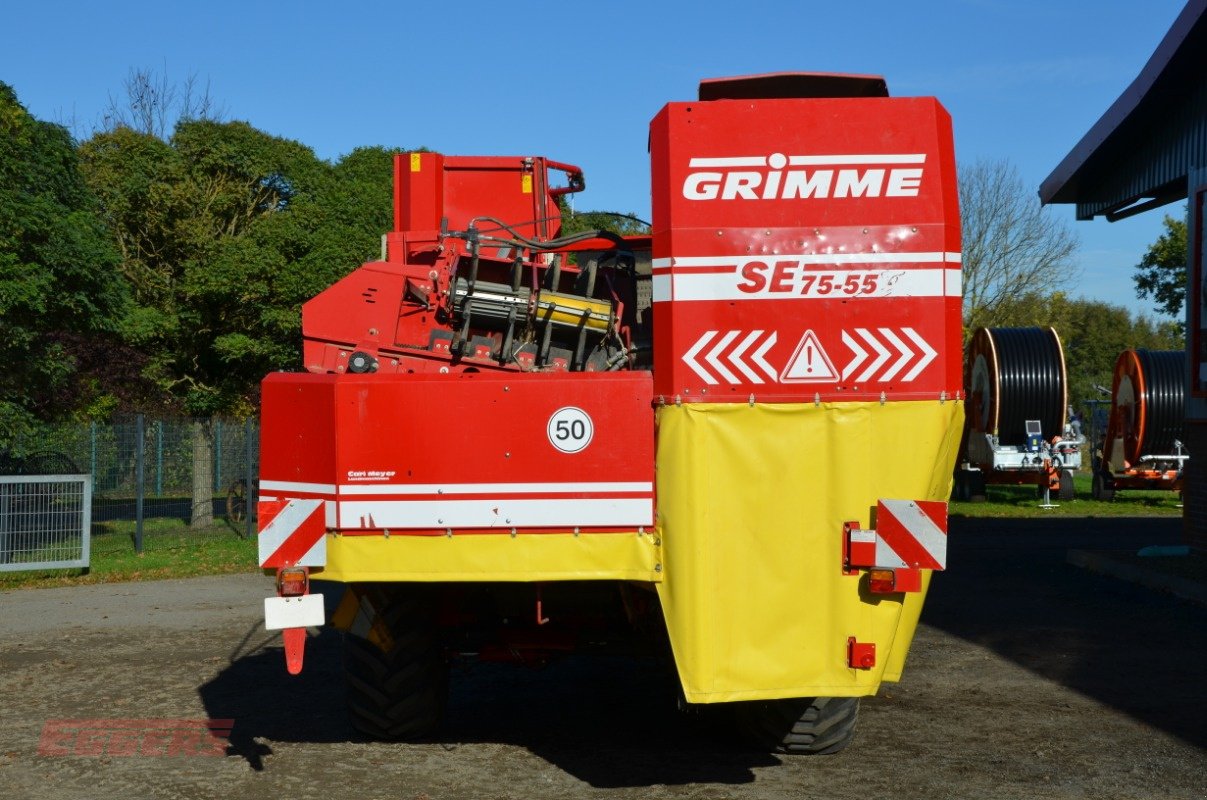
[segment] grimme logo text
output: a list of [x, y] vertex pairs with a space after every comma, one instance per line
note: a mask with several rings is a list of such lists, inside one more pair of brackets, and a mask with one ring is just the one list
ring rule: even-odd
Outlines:
[[683, 196], [690, 200], [783, 200], [815, 198], [896, 197], [917, 197], [923, 177], [924, 154], [787, 155], [775, 153], [767, 156], [707, 158], [699, 157], [690, 159], [690, 169], [697, 170], [688, 174], [683, 185]]

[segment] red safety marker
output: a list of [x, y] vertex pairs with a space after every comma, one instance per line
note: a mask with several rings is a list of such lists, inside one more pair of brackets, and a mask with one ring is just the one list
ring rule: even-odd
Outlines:
[[843, 528], [843, 574], [857, 574], [860, 569], [872, 569], [869, 590], [874, 593], [916, 592], [922, 589], [922, 569], [944, 570], [946, 566], [947, 540], [947, 503], [940, 501], [890, 500], [880, 499], [877, 508], [877, 528], [873, 530], [861, 529], [856, 521], [845, 522]]
[[262, 501], [258, 504], [259, 531], [258, 542], [259, 563], [261, 567], [276, 568], [295, 566], [322, 567], [326, 562], [326, 551], [324, 499], [297, 499]]
[[946, 569], [947, 539], [947, 503], [940, 501], [903, 500], [882, 500], [878, 500], [877, 524], [877, 566], [940, 570]]

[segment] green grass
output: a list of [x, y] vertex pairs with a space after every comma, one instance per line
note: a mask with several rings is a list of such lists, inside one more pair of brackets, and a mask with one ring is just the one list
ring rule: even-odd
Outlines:
[[62, 586], [123, 581], [149, 580], [247, 572], [258, 572], [255, 539], [240, 539], [241, 523], [238, 532], [224, 520], [209, 528], [193, 530], [184, 522], [176, 519], [149, 519], [144, 522], [143, 553], [134, 552], [134, 521], [116, 521], [93, 524], [90, 567], [86, 574], [81, 570], [44, 570], [0, 573], [0, 590], [19, 588]]
[[1035, 486], [987, 485], [986, 490], [987, 501], [979, 503], [951, 501], [948, 515], [968, 517], [1015, 517], [1020, 518], [1050, 516], [1067, 517], [1142, 516], [1180, 516], [1182, 512], [1179, 495], [1172, 491], [1119, 489], [1111, 502], [1093, 500], [1091, 494], [1091, 476], [1084, 471], [1075, 475], [1076, 500], [1062, 501], [1053, 496], [1051, 500], [1059, 508], [1043, 509], [1038, 507], [1042, 501], [1038, 499]]

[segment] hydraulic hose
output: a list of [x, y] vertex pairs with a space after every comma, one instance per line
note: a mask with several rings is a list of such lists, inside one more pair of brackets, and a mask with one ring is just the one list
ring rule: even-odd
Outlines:
[[1067, 404], [1067, 375], [1062, 346], [1054, 328], [982, 328], [975, 331], [969, 351], [969, 366], [973, 373], [969, 393], [980, 392], [976, 400], [982, 410], [982, 423], [986, 432], [996, 433], [1002, 445], [1018, 445], [1026, 442], [1026, 420], [1039, 420], [1043, 437], [1048, 440], [1063, 433]]

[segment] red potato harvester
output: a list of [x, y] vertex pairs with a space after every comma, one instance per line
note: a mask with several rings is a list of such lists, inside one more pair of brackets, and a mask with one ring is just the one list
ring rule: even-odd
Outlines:
[[351, 724], [371, 737], [409, 741], [437, 731], [445, 706], [452, 660], [501, 658], [536, 666], [571, 651], [670, 654], [684, 704], [726, 704], [739, 728], [761, 746], [791, 753], [835, 753], [853, 739], [859, 699], [900, 678], [931, 575], [946, 565], [946, 502], [962, 420], [960, 232], [951, 118], [934, 98], [890, 98], [880, 77], [782, 74], [704, 81], [696, 101], [667, 103], [650, 125], [651, 234], [564, 233], [559, 197], [586, 188], [581, 168], [537, 156], [462, 157], [418, 152], [395, 157], [395, 218], [380, 260], [365, 264], [303, 306], [304, 374], [272, 374], [263, 382], [259, 539], [260, 565], [277, 578], [277, 596], [265, 600], [266, 627], [283, 632], [288, 670], [301, 671], [308, 628], [328, 621], [319, 587], [342, 599], [329, 622], [344, 631], [344, 681]]

